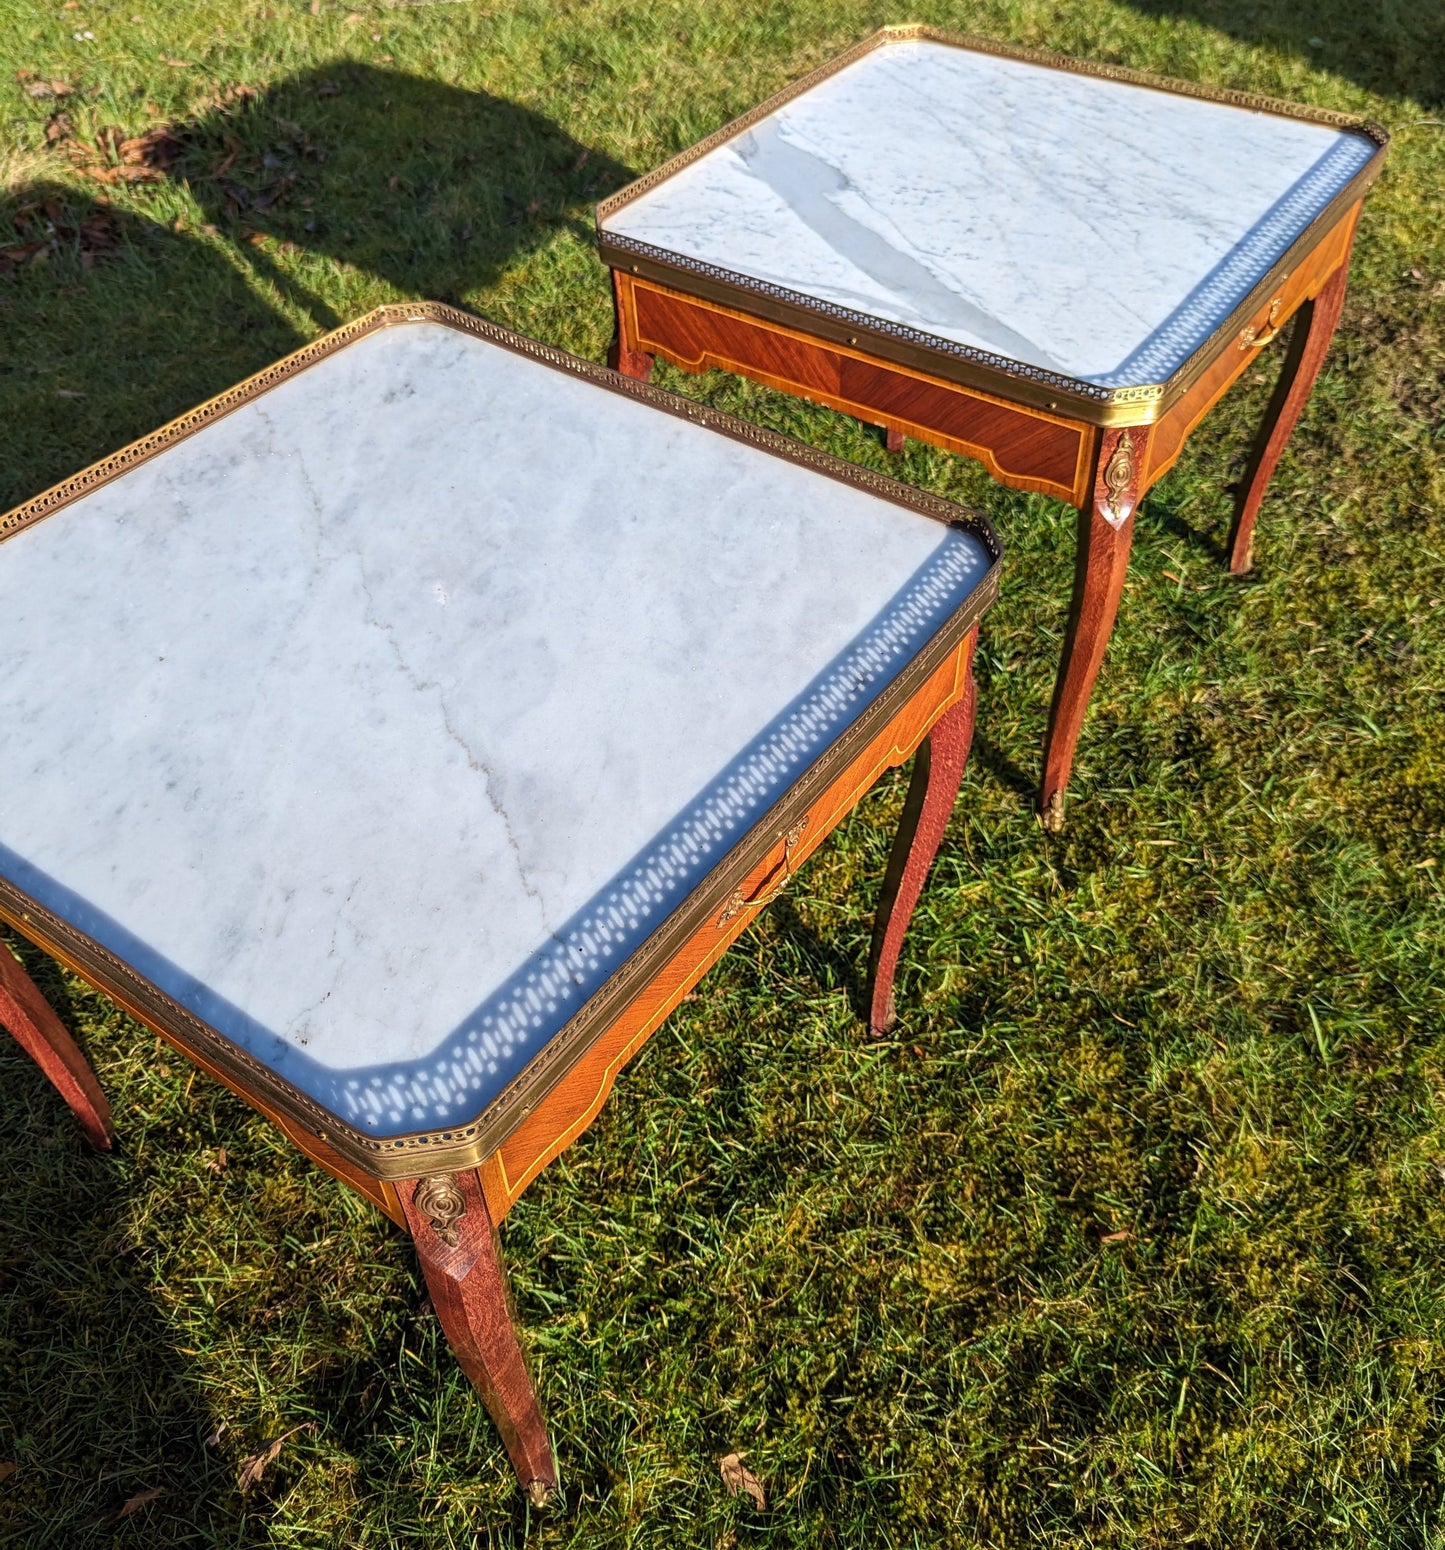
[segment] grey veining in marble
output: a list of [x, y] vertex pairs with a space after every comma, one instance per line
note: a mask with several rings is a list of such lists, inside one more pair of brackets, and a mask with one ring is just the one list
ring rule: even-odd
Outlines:
[[989, 559], [976, 538], [443, 325], [408, 323], [366, 337], [0, 546], [0, 871], [347, 1121], [382, 1135], [461, 1122], [474, 1116], [900, 670], [980, 581]]
[[606, 218], [606, 231], [856, 313], [1105, 387], [1156, 382], [1168, 377], [1229, 315], [1312, 219], [1375, 153], [1372, 141], [1334, 128], [923, 41], [906, 41], [877, 48]]

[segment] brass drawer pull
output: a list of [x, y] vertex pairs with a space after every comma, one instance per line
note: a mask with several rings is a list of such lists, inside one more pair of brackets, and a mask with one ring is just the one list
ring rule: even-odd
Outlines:
[[1283, 303], [1283, 294], [1279, 293], [1271, 300], [1264, 328], [1258, 331], [1252, 326], [1244, 328], [1239, 339], [1240, 350], [1263, 348], [1279, 335], [1282, 326], [1278, 321], [1278, 315]]
[[717, 928], [723, 927], [745, 909], [762, 908], [781, 896], [791, 879], [793, 853], [808, 825], [809, 819], [806, 815], [783, 835], [784, 851], [780, 870], [770, 874], [756, 895], [750, 898], [745, 896], [741, 886], [734, 890], [716, 921]]

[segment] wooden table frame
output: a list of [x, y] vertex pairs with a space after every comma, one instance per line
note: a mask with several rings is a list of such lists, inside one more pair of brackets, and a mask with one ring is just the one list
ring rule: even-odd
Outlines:
[[[894, 1020], [894, 981], [905, 933], [950, 816], [966, 763], [976, 705], [972, 665], [979, 621], [996, 594], [999, 548], [987, 520], [751, 426], [632, 382], [436, 303], [384, 308], [342, 329], [0, 519], [0, 538], [42, 518], [371, 329], [422, 320], [447, 323], [813, 468], [835, 479], [891, 496], [909, 508], [970, 526], [994, 560], [979, 584], [913, 663], [741, 841], [587, 1004], [604, 1008], [569, 1045], [564, 1028], [475, 1125], [379, 1143], [348, 1128], [182, 1008], [126, 964], [0, 877], [0, 919], [100, 990], [273, 1121], [307, 1156], [377, 1205], [412, 1236], [434, 1306], [461, 1365], [482, 1396], [502, 1435], [521, 1484], [540, 1505], [559, 1485], [556, 1460], [510, 1306], [496, 1228], [532, 1180], [595, 1119], [622, 1068], [883, 773], [913, 757], [913, 773], [881, 893], [870, 954], [866, 995], [871, 1032], [883, 1034]], [[109, 1150], [115, 1133], [109, 1108], [86, 1058], [14, 956], [0, 944], [0, 1021], [42, 1068], [96, 1147]], [[563, 1064], [543, 1059], [560, 1047], [568, 1057]]]
[[[598, 249], [612, 273], [617, 328], [608, 360], [621, 372], [646, 381], [658, 356], [687, 371], [726, 370], [879, 425], [892, 451], [909, 435], [981, 461], [999, 483], [1065, 500], [1079, 509], [1073, 593], [1044, 744], [1038, 806], [1046, 828], [1060, 829], [1077, 740], [1119, 607], [1138, 502], [1177, 460], [1191, 431], [1293, 318], [1289, 348], [1238, 491], [1229, 546], [1229, 570], [1238, 576], [1250, 569], [1256, 516], [1273, 471], [1319, 374], [1343, 304], [1352, 240], [1366, 191], [1382, 165], [1388, 135], [1376, 125], [1350, 116], [1174, 81], [914, 25], [885, 28], [597, 206]], [[1207, 340], [1167, 381], [1107, 390], [898, 328], [607, 231], [606, 217], [871, 50], [916, 37], [1333, 126], [1369, 138], [1377, 151]]]

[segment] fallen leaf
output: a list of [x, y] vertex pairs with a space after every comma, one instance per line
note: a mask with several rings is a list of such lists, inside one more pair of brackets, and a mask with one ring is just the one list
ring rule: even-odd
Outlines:
[[1134, 1237], [1131, 1229], [1121, 1229], [1101, 1236], [1100, 1242], [1105, 1245], [1118, 1243], [1126, 1241]]
[[117, 1521], [126, 1518], [163, 1494], [163, 1488], [155, 1487], [138, 1493], [127, 1500], [119, 1510], [116, 1516]]
[[765, 1490], [756, 1475], [742, 1463], [745, 1454], [734, 1452], [721, 1457], [718, 1462], [723, 1483], [731, 1497], [746, 1492], [760, 1510], [766, 1508]]
[[586, 164], [590, 155], [590, 149], [584, 148], [577, 157], [572, 165], [572, 171], [580, 171]]
[[336, 96], [341, 93], [341, 86], [336, 81], [324, 81], [319, 84], [316, 90], [316, 97], [325, 98]]
[[238, 1488], [243, 1495], [260, 1479], [265, 1470], [279, 1455], [285, 1442], [299, 1431], [312, 1429], [313, 1423], [303, 1423], [274, 1440], [261, 1450], [243, 1461], [238, 1476]]
[[69, 83], [61, 80], [37, 80], [25, 88], [30, 96], [40, 99], [64, 97], [75, 94], [76, 88]]
[[119, 244], [121, 234], [119, 221], [110, 207], [102, 201], [95, 201], [81, 219], [60, 201], [53, 198], [24, 205], [12, 212], [11, 223], [22, 241], [0, 248], [0, 265], [38, 264], [46, 262], [52, 254], [68, 249], [77, 253], [82, 267], [90, 268], [96, 256], [109, 255]]
[[7, 1478], [12, 1474], [16, 1472], [18, 1466], [14, 1462], [6, 1461], [0, 1461], [0, 1482]]
[[55, 396], [70, 399], [78, 399], [86, 396], [84, 392], [76, 390], [55, 389]]
[[228, 1422], [222, 1419], [204, 1440], [204, 1445], [208, 1447], [214, 1447], [218, 1446], [229, 1426]]
[[218, 1174], [224, 1171], [228, 1162], [228, 1156], [227, 1149], [223, 1146], [218, 1149], [216, 1157], [207, 1163], [210, 1170]]
[[162, 169], [168, 168], [182, 148], [182, 142], [170, 126], [162, 124], [122, 141], [116, 148], [116, 153], [123, 163]]
[[235, 85], [201, 99], [196, 105], [196, 112], [227, 108], [240, 100], [258, 95], [259, 88], [246, 85]]

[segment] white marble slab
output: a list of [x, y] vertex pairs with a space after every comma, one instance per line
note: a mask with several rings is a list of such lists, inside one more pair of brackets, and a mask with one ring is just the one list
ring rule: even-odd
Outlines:
[[0, 546], [0, 871], [344, 1119], [384, 1135], [471, 1119], [919, 649], [985, 574], [989, 557], [975, 537], [442, 325], [409, 324], [370, 335]]
[[606, 218], [603, 230], [853, 312], [1108, 388], [1162, 381], [1207, 339], [1313, 218], [1374, 154], [1372, 141], [1333, 128], [924, 41], [905, 41], [877, 48]]

